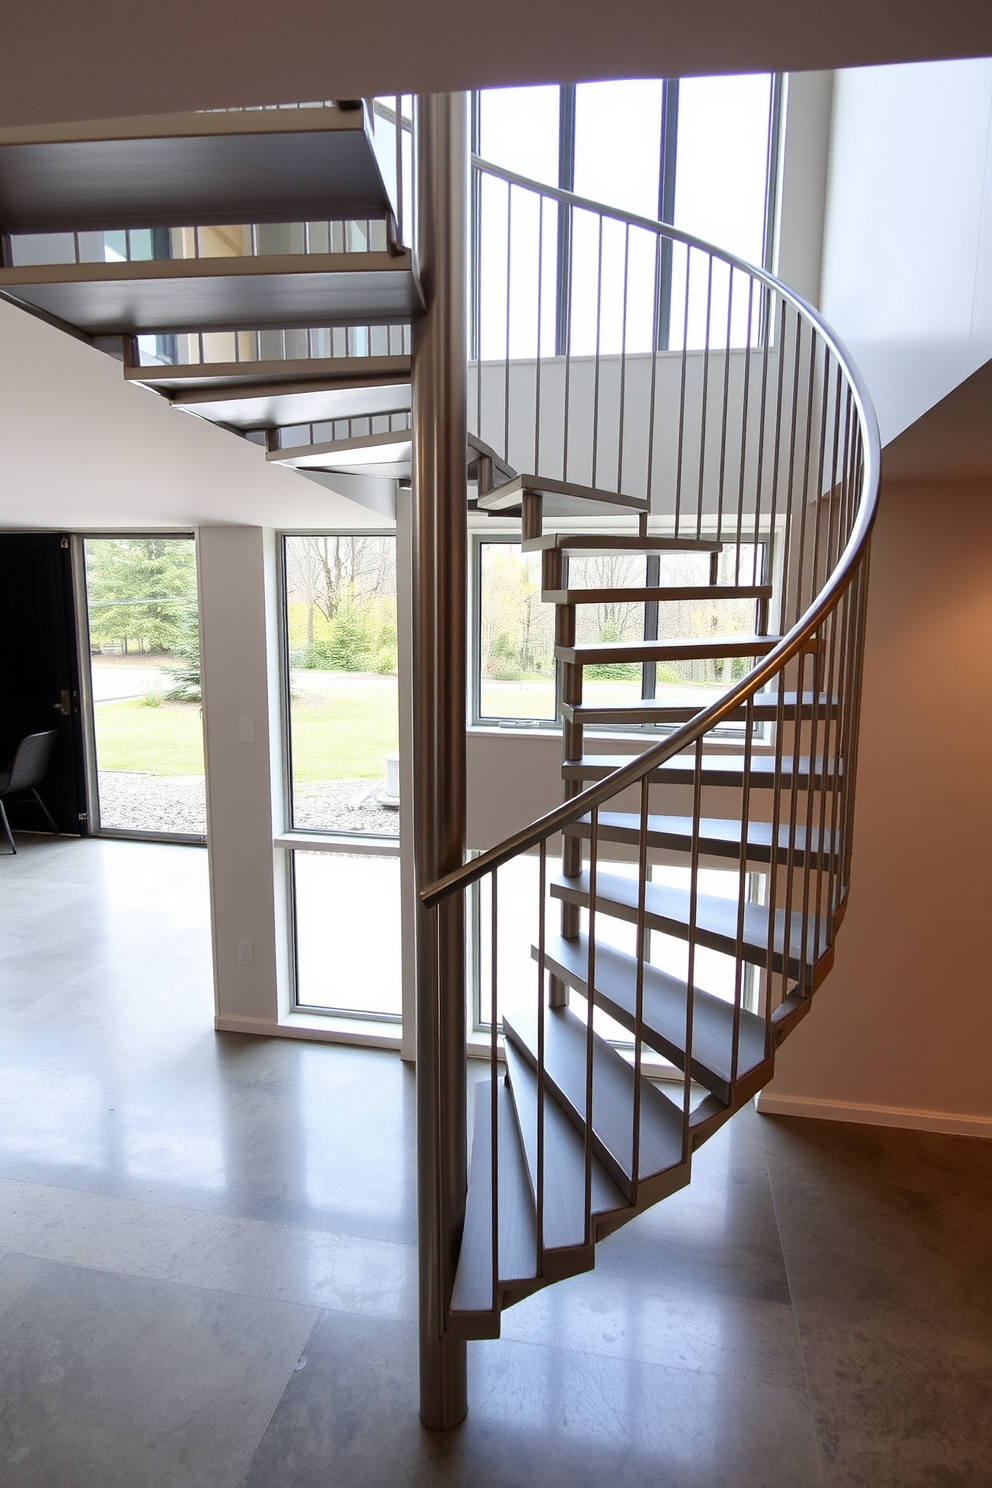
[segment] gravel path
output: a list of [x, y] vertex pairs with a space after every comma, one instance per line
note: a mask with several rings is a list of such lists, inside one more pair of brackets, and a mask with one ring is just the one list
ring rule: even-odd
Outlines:
[[332, 831], [346, 831], [395, 836], [399, 833], [399, 811], [395, 808], [382, 807], [373, 797], [383, 782], [368, 780], [345, 780], [336, 782], [310, 783], [298, 787], [295, 793], [294, 810], [295, 825], [299, 828], [316, 828]]
[[100, 823], [103, 828], [203, 835], [206, 830], [205, 787], [203, 778], [196, 776], [156, 776], [135, 772], [99, 771]]
[[[202, 835], [206, 830], [205, 786], [201, 776], [156, 776], [134, 772], [100, 771], [99, 780], [101, 826], [110, 829]], [[380, 788], [380, 781], [351, 780], [306, 784], [297, 790], [295, 800], [295, 824], [298, 828], [397, 836], [399, 829], [399, 812], [366, 798]]]

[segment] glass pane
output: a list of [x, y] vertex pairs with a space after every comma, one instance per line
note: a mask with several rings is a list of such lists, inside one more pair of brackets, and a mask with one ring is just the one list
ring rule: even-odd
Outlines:
[[485, 90], [480, 94], [480, 153], [483, 158], [517, 174], [554, 186], [558, 184], [558, 143], [560, 91], [556, 85], [507, 89]]
[[[751, 663], [745, 658], [718, 658], [694, 661], [682, 660], [656, 663], [653, 691], [637, 662], [610, 663], [584, 668], [583, 702], [617, 707], [645, 695], [673, 705], [684, 703], [698, 709], [718, 697], [730, 682], [744, 675]], [[757, 617], [755, 600], [703, 598], [661, 602], [656, 632], [659, 639], [754, 635]], [[578, 643], [630, 641], [645, 637], [645, 605], [613, 601], [577, 606], [576, 635]], [[627, 588], [649, 583], [644, 556], [615, 554], [601, 557], [569, 560], [569, 586], [576, 589]], [[707, 586], [709, 582], [709, 554], [685, 552], [658, 555], [658, 584], [667, 587]], [[761, 582], [763, 546], [726, 544], [718, 560], [717, 582], [725, 585]]]
[[92, 696], [101, 828], [123, 831], [203, 835], [206, 829], [203, 751], [200, 699], [199, 648], [194, 540], [190, 537], [86, 538], [85, 549]]
[[554, 719], [556, 710], [554, 643], [554, 608], [541, 601], [541, 554], [522, 554], [518, 544], [486, 542], [481, 544], [481, 595], [479, 649], [479, 717], [527, 720]]
[[397, 678], [395, 539], [393, 535], [293, 535], [284, 538], [286, 611], [290, 685], [290, 756], [293, 826], [299, 829], [395, 836], [398, 832], [398, 701]]
[[662, 83], [657, 79], [580, 84], [576, 89], [575, 194], [654, 220], [658, 218], [660, 163]]
[[675, 215], [675, 225], [755, 264], [761, 265], [764, 239], [771, 91], [771, 74], [683, 79], [679, 88]]
[[292, 852], [295, 896], [297, 1005], [399, 1018], [401, 1014], [400, 867], [398, 858], [298, 851]]

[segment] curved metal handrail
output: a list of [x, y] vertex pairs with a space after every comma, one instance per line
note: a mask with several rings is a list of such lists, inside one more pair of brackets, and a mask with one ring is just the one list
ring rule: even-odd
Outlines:
[[420, 895], [424, 908], [433, 908], [608, 801], [699, 740], [737, 710], [800, 653], [851, 584], [866, 553], [877, 510], [880, 475], [880, 441], [875, 415], [863, 380], [842, 342], [812, 305], [766, 271], [674, 227], [612, 208], [530, 180], [473, 156], [473, 167], [513, 185], [533, 190], [564, 205], [583, 209], [697, 249], [749, 276], [792, 306], [806, 324], [814, 329], [842, 371], [856, 408], [861, 438], [861, 473], [859, 499], [850, 534], [837, 562], [812, 603], [776, 646], [724, 695], [637, 758], [453, 872], [425, 888]]

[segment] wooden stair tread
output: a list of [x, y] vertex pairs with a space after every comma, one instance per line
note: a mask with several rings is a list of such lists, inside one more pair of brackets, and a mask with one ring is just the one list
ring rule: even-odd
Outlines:
[[341, 323], [400, 325], [422, 314], [423, 302], [409, 251], [393, 254], [385, 252], [251, 256], [29, 266], [0, 268], [0, 292], [31, 310], [38, 310], [93, 335], [107, 335], [252, 329], [289, 329]]
[[616, 588], [544, 589], [541, 596], [543, 602], [561, 605], [603, 604], [619, 601], [631, 603], [665, 603], [701, 600], [748, 600], [771, 599], [773, 592], [772, 585], [718, 585], [709, 585], [620, 587]]
[[645, 499], [590, 486], [523, 473], [514, 475], [512, 479], [479, 497], [479, 509], [494, 512], [504, 512], [520, 508], [524, 493], [542, 496], [565, 496], [612, 506], [620, 510], [648, 511], [649, 507]]
[[778, 636], [733, 636], [671, 638], [614, 642], [591, 642], [571, 646], [557, 645], [554, 649], [555, 658], [570, 664], [582, 666], [607, 663], [715, 659], [727, 657], [747, 657], [767, 655], [782, 639]]
[[[693, 999], [691, 1077], [725, 1103], [731, 1100], [733, 1029], [733, 1005], [697, 987]], [[650, 964], [644, 965], [641, 1028], [643, 1042], [684, 1070], [687, 997], [687, 983]], [[637, 959], [605, 944], [596, 946], [594, 969], [594, 1002], [633, 1034], [636, 1024]], [[574, 940], [551, 936], [544, 947], [547, 969], [587, 997], [588, 967], [588, 936], [580, 935]], [[762, 1019], [742, 1008], [739, 1021], [737, 1078], [741, 1079], [765, 1061], [765, 1031]]]
[[[459, 1336], [498, 1337], [499, 1297], [493, 1311], [492, 1250], [491, 1081], [480, 1081], [476, 1088], [472, 1152], [463, 1234], [452, 1298], [452, 1312], [473, 1320], [477, 1330]], [[499, 1284], [525, 1284], [537, 1278], [536, 1221], [526, 1167], [509, 1093], [501, 1079], [497, 1083], [499, 1155], [498, 1171], [499, 1245]]]
[[[769, 907], [750, 903], [744, 905], [741, 953], [744, 959], [762, 967], [767, 964], [770, 938], [773, 970], [800, 980], [805, 942], [805, 974], [807, 986], [815, 986], [832, 961], [827, 944], [825, 920], [811, 915], [805, 920], [801, 911], [791, 910], [787, 927], [784, 909], [776, 909], [772, 934], [769, 938]], [[736, 953], [738, 929], [738, 900], [701, 893], [696, 898], [696, 944], [730, 955]], [[646, 921], [649, 927], [682, 939], [689, 939], [690, 899], [689, 890], [648, 881], [645, 894]], [[600, 872], [597, 876], [597, 912], [635, 923], [638, 915], [638, 880]], [[589, 875], [584, 870], [573, 878], [561, 876], [551, 883], [551, 896], [586, 908], [589, 897]], [[819, 957], [815, 956], [819, 937]]]
[[524, 553], [556, 549], [579, 552], [585, 557], [608, 556], [616, 552], [648, 553], [655, 552], [701, 552], [714, 553], [722, 551], [724, 545], [722, 541], [654, 535], [643, 536], [629, 533], [551, 533], [522, 539], [521, 548]]
[[[704, 855], [726, 857], [739, 861], [743, 826], [737, 818], [701, 817], [698, 823], [699, 852]], [[688, 851], [692, 842], [693, 818], [689, 816], [649, 814], [646, 821], [648, 846], [667, 850]], [[637, 845], [640, 839], [641, 816], [635, 812], [611, 812], [600, 810], [598, 818], [599, 839]], [[797, 823], [794, 829], [786, 822], [779, 822], [777, 834], [776, 859], [784, 864], [791, 858], [798, 867], [806, 860], [806, 827]], [[772, 854], [773, 823], [764, 821], [750, 821], [747, 826], [746, 855], [749, 861], [769, 862]], [[586, 815], [565, 829], [566, 834], [585, 838], [591, 836], [591, 817]], [[813, 863], [820, 861], [820, 832], [815, 828], [810, 835]], [[824, 854], [829, 856], [832, 846], [832, 834], [825, 830], [823, 834]]]
[[[624, 755], [595, 754], [583, 756], [574, 761], [565, 761], [562, 766], [562, 778], [568, 780], [599, 780], [640, 758], [639, 753]], [[713, 755], [703, 755], [701, 767], [703, 785], [740, 787], [745, 774], [743, 754]], [[798, 762], [798, 771], [794, 771], [792, 756], [781, 760], [780, 781], [785, 788], [791, 788], [794, 782], [805, 790], [811, 780], [816, 788], [831, 784], [833, 775], [824, 776], [822, 759], [816, 759], [811, 777], [809, 757], [801, 756]], [[695, 771], [694, 754], [680, 754], [654, 769], [648, 777], [652, 783], [692, 785]], [[749, 776], [751, 786], [774, 786], [776, 778], [776, 761], [774, 755], [752, 755]]]
[[[707, 703], [675, 702], [656, 699], [634, 699], [618, 704], [581, 703], [577, 704], [562, 703], [562, 713], [566, 719], [591, 724], [685, 722], [693, 718]], [[807, 720], [813, 716], [814, 693], [805, 691], [798, 701], [795, 691], [785, 693], [780, 705], [778, 693], [756, 693], [750, 716], [755, 722], [794, 721], [799, 717]], [[819, 716], [836, 716], [837, 700], [822, 692], [814, 699]], [[725, 722], [746, 722], [747, 710], [742, 705], [726, 716]]]
[[288, 110], [226, 110], [14, 127], [0, 130], [0, 182], [4, 227], [8, 232], [49, 233], [90, 229], [298, 221], [385, 216], [393, 206], [379, 167], [368, 109], [319, 108]]
[[[593, 1109], [592, 1138], [595, 1154], [627, 1197], [631, 1197], [633, 1129], [632, 1120], [635, 1071], [607, 1041], [593, 1033]], [[550, 1087], [573, 1123], [584, 1130], [586, 1105], [587, 1028], [584, 1021], [568, 1008], [545, 1009], [544, 1063], [546, 1088]], [[677, 1166], [682, 1160], [682, 1111], [649, 1081], [641, 1080], [638, 1178], [646, 1178]], [[535, 1069], [537, 1065], [538, 1031], [537, 1013], [528, 1011], [503, 1020], [505, 1037]]]
[[[546, 1083], [544, 1105], [544, 1178], [543, 1241], [544, 1251], [582, 1250], [585, 1245], [585, 1153], [583, 1136], [555, 1100], [551, 1090]], [[520, 1137], [526, 1161], [531, 1196], [536, 1209], [538, 1189], [537, 1161], [538, 1085], [536, 1072], [511, 1040], [504, 1040], [507, 1070]], [[593, 1153], [591, 1210], [594, 1216], [624, 1210], [628, 1201]], [[584, 1269], [580, 1257], [575, 1269]], [[555, 1269], [560, 1272], [560, 1256]]]

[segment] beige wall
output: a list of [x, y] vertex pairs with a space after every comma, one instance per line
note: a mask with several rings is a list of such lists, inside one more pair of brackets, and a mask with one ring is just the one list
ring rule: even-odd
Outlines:
[[759, 1109], [992, 1135], [992, 962], [988, 951], [992, 915], [992, 483], [885, 485], [873, 550], [852, 885], [849, 910], [838, 937], [836, 964], [810, 1015], [779, 1053], [776, 1079], [759, 1100]]

